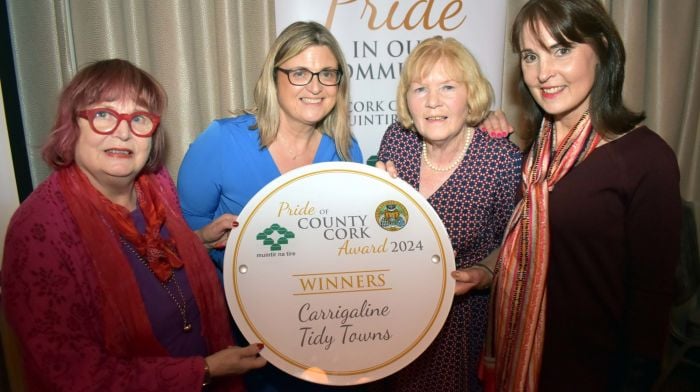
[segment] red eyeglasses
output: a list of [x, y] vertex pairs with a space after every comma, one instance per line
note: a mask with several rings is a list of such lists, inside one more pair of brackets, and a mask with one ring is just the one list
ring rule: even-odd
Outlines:
[[129, 125], [131, 133], [139, 137], [148, 137], [152, 135], [158, 127], [160, 120], [160, 116], [149, 112], [145, 112], [141, 111], [128, 114], [124, 113], [120, 113], [108, 108], [93, 108], [80, 111], [76, 114], [81, 117], [87, 119], [93, 131], [99, 134], [106, 135], [112, 134], [117, 128], [121, 121], [125, 120]]

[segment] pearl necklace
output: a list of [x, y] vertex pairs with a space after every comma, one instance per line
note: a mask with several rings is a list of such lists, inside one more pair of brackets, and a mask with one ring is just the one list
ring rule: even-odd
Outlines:
[[460, 154], [456, 157], [454, 161], [444, 168], [436, 166], [429, 160], [427, 150], [427, 145], [425, 141], [422, 142], [422, 152], [423, 158], [426, 164], [431, 170], [439, 172], [447, 172], [451, 171], [457, 167], [463, 159], [472, 141], [475, 131], [474, 127], [467, 127], [464, 146]]

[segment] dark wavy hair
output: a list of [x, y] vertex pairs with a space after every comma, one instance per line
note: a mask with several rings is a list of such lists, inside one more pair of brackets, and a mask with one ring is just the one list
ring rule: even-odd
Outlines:
[[[603, 135], [622, 134], [632, 129], [646, 117], [643, 112], [637, 113], [629, 110], [622, 102], [622, 91], [624, 80], [624, 71], [626, 56], [623, 42], [612, 20], [598, 0], [531, 0], [522, 7], [513, 24], [511, 35], [511, 44], [514, 51], [520, 55], [523, 34], [526, 29], [539, 37], [538, 21], [542, 24], [557, 43], [565, 47], [572, 47], [572, 42], [590, 44], [600, 61], [596, 68], [596, 74], [591, 93], [590, 106], [591, 120], [595, 129]], [[519, 88], [522, 100], [525, 107], [525, 118], [527, 129], [532, 130], [539, 129], [544, 113], [534, 100], [525, 84], [521, 73]]]
[[[59, 99], [55, 122], [42, 151], [42, 157], [54, 170], [73, 165], [76, 145], [80, 133], [77, 112], [96, 102], [124, 99], [130, 99], [154, 114], [161, 116], [168, 102], [164, 89], [151, 75], [125, 60], [119, 59], [109, 59], [92, 63], [80, 70], [62, 91]], [[155, 171], [162, 166], [165, 152], [165, 134], [159, 129], [153, 135], [152, 147], [143, 170], [149, 172]]]

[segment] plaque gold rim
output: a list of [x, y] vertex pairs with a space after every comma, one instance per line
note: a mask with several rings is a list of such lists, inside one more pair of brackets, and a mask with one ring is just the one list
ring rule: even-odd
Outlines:
[[[302, 174], [288, 180], [278, 185], [267, 193], [257, 204], [247, 216], [245, 222], [240, 226], [232, 256], [232, 266], [231, 271], [234, 291], [238, 308], [248, 327], [259, 340], [272, 352], [279, 358], [302, 371], [335, 376], [353, 376], [378, 370], [393, 364], [414, 350], [425, 338], [432, 329], [441, 311], [445, 297], [445, 292], [447, 284], [447, 267], [445, 246], [432, 218], [416, 199], [398, 186], [384, 178], [374, 174], [349, 168], [328, 168]], [[333, 370], [321, 368], [300, 362], [281, 352], [266, 340], [252, 321], [241, 299], [238, 280], [238, 264], [237, 260], [242, 240], [252, 219], [267, 202], [271, 198], [280, 191], [294, 183], [309, 177], [332, 173], [346, 173], [364, 176], [388, 185], [406, 197], [416, 208], [428, 223], [436, 240], [441, 258], [442, 281], [440, 291], [439, 299], [427, 324], [410, 344], [405, 347], [402, 351], [378, 364], [361, 369], [349, 370]]]

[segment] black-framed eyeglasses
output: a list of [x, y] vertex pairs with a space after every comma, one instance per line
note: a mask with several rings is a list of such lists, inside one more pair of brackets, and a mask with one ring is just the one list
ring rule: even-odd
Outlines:
[[117, 128], [123, 119], [128, 123], [131, 133], [139, 137], [148, 137], [152, 135], [157, 128], [160, 121], [160, 116], [149, 112], [139, 111], [130, 114], [124, 113], [119, 113], [109, 108], [93, 108], [80, 111], [77, 114], [88, 121], [93, 131], [99, 134], [106, 135], [112, 134]]
[[335, 86], [339, 84], [342, 78], [342, 71], [334, 69], [325, 69], [318, 72], [313, 72], [305, 68], [285, 69], [278, 67], [275, 69], [286, 74], [290, 83], [296, 86], [304, 86], [310, 83], [315, 75], [321, 84], [327, 86]]

